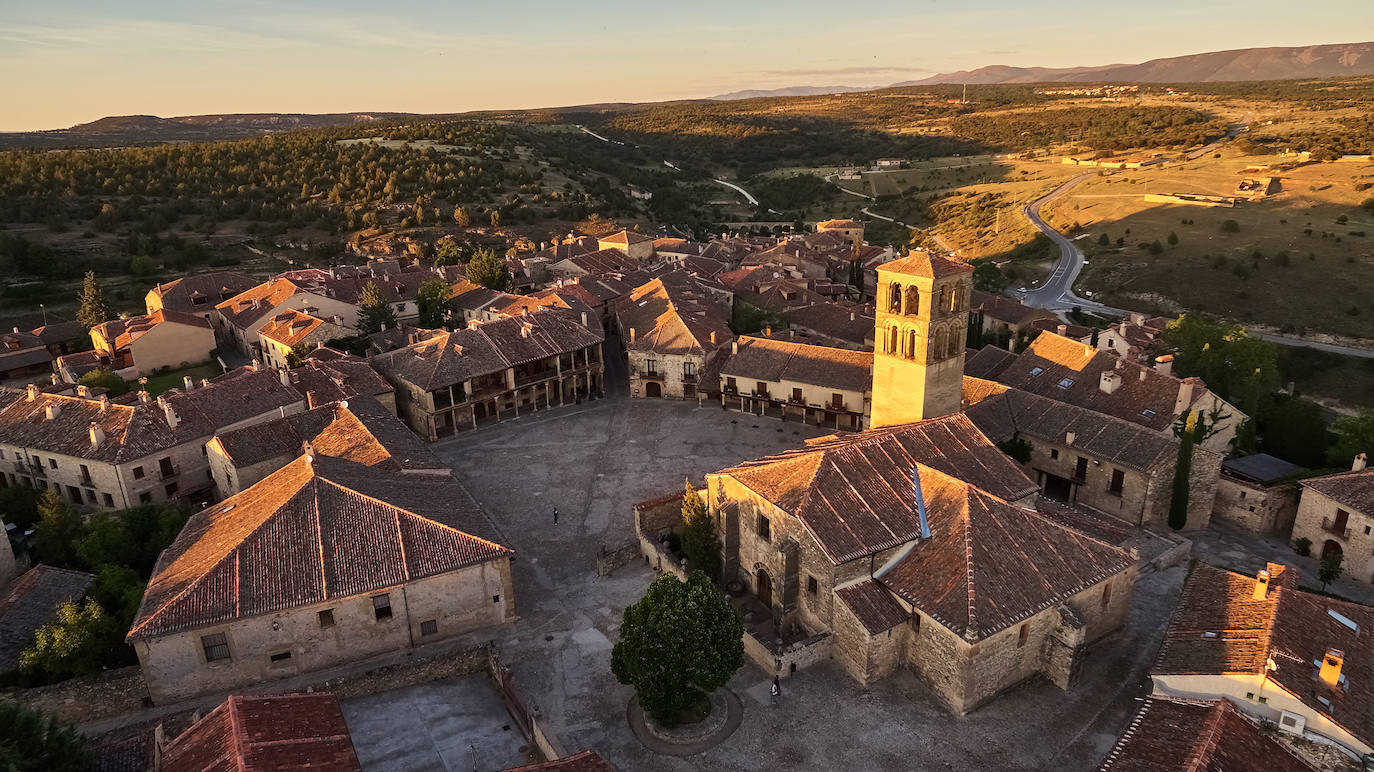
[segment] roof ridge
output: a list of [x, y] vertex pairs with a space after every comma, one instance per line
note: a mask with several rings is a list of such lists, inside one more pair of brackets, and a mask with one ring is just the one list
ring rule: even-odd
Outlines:
[[[513, 549], [426, 516], [362, 492], [335, 480], [320, 476], [316, 478], [323, 481], [337, 488], [389, 508], [432, 524], [441, 528], [485, 544], [491, 545], [500, 550], [513, 553]], [[452, 482], [462, 487], [455, 478]]]
[[969, 502], [970, 495], [967, 485], [964, 489], [964, 495], [961, 512], [964, 519], [965, 556], [967, 571], [968, 625], [964, 632], [964, 639], [969, 640], [976, 640], [978, 636], [978, 631], [976, 619], [976, 601], [974, 568], [972, 521]]
[[1194, 752], [1189, 759], [1185, 768], [1188, 772], [1204, 770], [1219, 742], [1221, 734], [1221, 725], [1224, 714], [1224, 706], [1229, 702], [1225, 699], [1220, 699], [1210, 710], [1200, 737], [1200, 741], [1195, 747]]

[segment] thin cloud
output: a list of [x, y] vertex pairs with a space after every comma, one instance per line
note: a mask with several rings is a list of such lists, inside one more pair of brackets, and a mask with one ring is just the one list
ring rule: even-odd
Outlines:
[[0, 23], [0, 40], [31, 48], [116, 48], [125, 50], [135, 47], [146, 47], [164, 50], [254, 50], [284, 48], [299, 44], [291, 39], [241, 31], [220, 26], [151, 20], [98, 20], [86, 18], [83, 22], [60, 26], [9, 24]]
[[765, 71], [763, 75], [771, 77], [797, 78], [828, 77], [871, 76], [922, 73], [931, 72], [922, 67], [875, 65], [854, 66], [829, 68], [805, 68]]

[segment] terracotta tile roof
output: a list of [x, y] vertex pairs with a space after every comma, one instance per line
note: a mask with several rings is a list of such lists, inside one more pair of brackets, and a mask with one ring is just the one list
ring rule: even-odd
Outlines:
[[1123, 550], [1063, 526], [1037, 513], [1016, 507], [965, 482], [935, 470], [921, 468], [921, 480], [932, 537], [919, 542], [877, 576], [878, 581], [918, 609], [967, 640], [979, 640], [1015, 624], [1129, 568], [1135, 560]]
[[[701, 354], [728, 344], [734, 337], [728, 326], [729, 308], [715, 301], [688, 275], [680, 271], [665, 274], [637, 288], [618, 306], [617, 317], [626, 349], [630, 351], [650, 351], [662, 354]], [[630, 330], [636, 333], [631, 341]], [[715, 342], [710, 341], [714, 332]]]
[[1033, 308], [1005, 296], [975, 290], [971, 293], [970, 308], [975, 311], [982, 311], [986, 318], [1017, 326], [1025, 325], [1049, 313], [1041, 309]]
[[[1041, 332], [1049, 332], [1061, 335], [1077, 341], [1090, 340], [1093, 332], [1093, 328], [1075, 324], [1065, 324], [1057, 319], [1049, 318], [1043, 318], [1032, 321], [1030, 325], [1031, 329]], [[1059, 331], [1062, 326], [1063, 332]]]
[[985, 379], [995, 379], [1008, 366], [1016, 360], [1016, 355], [1008, 351], [989, 344], [980, 349], [974, 354], [966, 357], [964, 371], [965, 375]]
[[[40, 564], [32, 568], [16, 579], [0, 597], [0, 674], [17, 668], [21, 651], [30, 644], [37, 629], [51, 620], [59, 606], [82, 598], [96, 577], [90, 574]], [[0, 538], [4, 538], [4, 530], [0, 527]]]
[[1178, 443], [1170, 436], [1115, 417], [985, 380], [964, 377], [964, 400], [966, 416], [995, 443], [1009, 440], [1018, 432], [1031, 438], [1067, 445], [1067, 434], [1074, 433], [1072, 447], [1092, 457], [1136, 470], [1149, 471], [1162, 463], [1173, 464], [1177, 454]]
[[215, 308], [228, 323], [245, 330], [256, 328], [270, 312], [296, 295], [307, 291], [288, 279], [275, 279], [258, 285], [216, 305]]
[[93, 331], [112, 344], [115, 350], [127, 349], [133, 341], [164, 323], [170, 323], [205, 329], [212, 329], [212, 325], [203, 316], [171, 310], [161, 309], [150, 314], [108, 321], [96, 326]]
[[882, 633], [908, 621], [911, 616], [884, 586], [872, 579], [868, 579], [845, 587], [837, 588], [835, 592], [871, 635]]
[[305, 358], [301, 366], [290, 371], [288, 376], [294, 389], [307, 397], [309, 405], [317, 405], [363, 395], [374, 397], [394, 393], [395, 388], [376, 371], [368, 361], [355, 356], [334, 352], [339, 355], [315, 359], [314, 354], [333, 349], [317, 349]]
[[879, 266], [877, 270], [931, 278], [935, 278], [972, 272], [973, 268], [967, 264], [919, 250], [913, 250], [906, 256]]
[[596, 251], [573, 256], [566, 260], [589, 274], [604, 274], [632, 270], [638, 267], [638, 262], [619, 249], [601, 249]]
[[93, 772], [145, 772], [156, 769], [157, 745], [155, 727], [148, 727], [120, 737], [104, 737], [88, 746], [94, 759]]
[[304, 443], [309, 442], [317, 454], [345, 459], [363, 465], [398, 471], [417, 469], [443, 470], [449, 468], [434, 456], [423, 441], [374, 399], [368, 396], [356, 395], [345, 401], [329, 403], [305, 412], [216, 434], [215, 441], [235, 466], [240, 468], [279, 458], [282, 466], [300, 454]]
[[630, 245], [648, 242], [653, 242], [654, 238], [634, 231], [626, 230], [622, 230], [618, 232], [598, 239], [599, 243], [623, 244]]
[[215, 305], [257, 285], [259, 281], [244, 274], [233, 272], [210, 272], [189, 275], [155, 286], [149, 293], [158, 296], [164, 309], [192, 313], [207, 311]]
[[0, 373], [41, 364], [51, 363], [53, 359], [52, 354], [40, 338], [34, 334], [21, 332], [0, 334]]
[[952, 475], [1009, 500], [1016, 500], [1035, 493], [1036, 486], [1011, 459], [1001, 452], [962, 413], [926, 421], [865, 432], [857, 435], [837, 435], [810, 440], [807, 447], [722, 470], [802, 522], [836, 565], [913, 540], [920, 532], [911, 479], [913, 467], [919, 465], [924, 480]]
[[[1374, 628], [1374, 607], [1328, 598], [1298, 589], [1295, 571], [1270, 563], [1271, 580], [1266, 598], [1254, 600], [1255, 579], [1200, 562], [1188, 577], [1151, 674], [1160, 675], [1260, 674], [1271, 659], [1278, 668], [1269, 672], [1269, 681], [1282, 687], [1313, 710], [1321, 712], [1366, 744], [1374, 744], [1374, 642], [1368, 632]], [[1315, 677], [1319, 662], [1329, 648], [1344, 651], [1344, 686], [1329, 686]], [[1353, 623], [1356, 630], [1335, 615]]]
[[361, 771], [360, 765], [337, 699], [330, 693], [312, 693], [263, 696], [232, 696], [169, 743], [163, 750], [161, 772], [194, 772], [242, 770], [249, 772], [292, 772], [298, 770]]
[[492, 529], [484, 514], [457, 481], [436, 475], [404, 475], [318, 454], [301, 457], [246, 490], [192, 516], [175, 541], [160, 556], [127, 640], [139, 640], [339, 598], [350, 597], [512, 555], [511, 550], [486, 537]]
[[816, 228], [821, 229], [848, 228], [862, 228], [865, 224], [852, 219], [833, 219], [822, 221], [817, 223]]
[[740, 337], [738, 350], [722, 363], [719, 369], [720, 374], [744, 379], [776, 382], [790, 381], [847, 391], [868, 392], [872, 379], [873, 353], [863, 352], [756, 337]]
[[389, 378], [404, 380], [427, 391], [459, 384], [479, 376], [499, 372], [514, 366], [575, 351], [599, 344], [605, 339], [603, 334], [584, 327], [567, 311], [545, 310], [531, 315], [503, 319], [436, 335], [403, 348], [377, 355], [371, 360], [374, 367]]
[[84, 336], [86, 331], [78, 322], [54, 320], [47, 324], [33, 329], [31, 333], [48, 345], [60, 344], [80, 339]]
[[[1046, 397], [1111, 415], [1160, 431], [1167, 429], [1174, 421], [1175, 409], [1184, 381], [1054, 333], [1042, 332], [1025, 351], [993, 377], [1002, 383]], [[1114, 370], [1120, 378], [1119, 385], [1110, 395], [1101, 389], [1101, 375]], [[1192, 391], [1189, 406], [1206, 392], [1205, 384], [1197, 379], [1190, 379]]]
[[788, 310], [787, 317], [790, 326], [803, 329], [818, 335], [847, 342], [859, 347], [870, 344], [874, 336], [875, 318], [871, 307], [845, 306], [830, 302], [821, 302]]
[[[100, 401], [48, 393], [31, 402], [24, 391], [0, 390], [0, 442], [107, 463], [132, 461], [189, 442], [207, 438], [217, 430], [303, 401], [300, 394], [282, 383], [275, 373], [244, 368], [231, 372], [189, 392], [175, 388], [163, 394], [157, 402], [125, 404], [110, 403], [102, 410]], [[100, 427], [106, 439], [98, 445], [91, 444], [90, 431], [92, 422]], [[54, 419], [46, 418], [46, 406], [51, 403], [58, 409]], [[168, 422], [167, 409], [177, 418], [174, 426]]]
[[491, 307], [518, 300], [520, 296], [494, 290], [475, 284], [465, 279], [452, 286], [452, 294], [448, 302], [449, 307], [457, 310], [474, 311], [480, 311]]
[[557, 262], [578, 255], [596, 251], [600, 248], [596, 239], [588, 236], [581, 236], [571, 241], [552, 245], [535, 253], [536, 257], [546, 258], [550, 262]]
[[326, 280], [320, 286], [323, 295], [354, 305], [360, 303], [363, 293], [369, 284], [376, 284], [383, 299], [390, 303], [415, 300], [420, 285], [427, 281], [446, 279], [439, 271], [428, 269], [412, 269], [375, 276], [339, 277]]
[[612, 768], [596, 751], [588, 750], [558, 759], [505, 770], [505, 772], [612, 772]]
[[304, 343], [323, 342], [327, 340], [351, 336], [355, 332], [346, 327], [294, 309], [284, 309], [270, 318], [257, 329], [260, 336], [289, 347]]
[[1303, 486], [1329, 497], [1338, 502], [1366, 514], [1374, 515], [1374, 466], [1364, 470], [1347, 472], [1307, 479], [1300, 482]]
[[1163, 770], [1184, 770], [1188, 772], [1311, 772], [1312, 768], [1292, 754], [1286, 747], [1272, 739], [1248, 719], [1227, 699], [1210, 702], [1197, 702], [1148, 697], [1100, 767], [1100, 772], [1157, 772]]

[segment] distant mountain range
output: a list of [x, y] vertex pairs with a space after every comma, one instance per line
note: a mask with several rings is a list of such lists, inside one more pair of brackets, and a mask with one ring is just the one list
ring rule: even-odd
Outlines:
[[[992, 65], [976, 69], [938, 74], [927, 78], [893, 83], [891, 87], [948, 84], [1061, 83], [1105, 82], [1128, 83], [1179, 83], [1221, 81], [1278, 80], [1366, 75], [1374, 75], [1374, 42], [1295, 47], [1249, 48], [1156, 59], [1138, 64], [1117, 64], [1082, 67], [1056, 68]], [[738, 91], [711, 98], [719, 100], [775, 96], [789, 96], [855, 92], [872, 88], [842, 86], [838, 87], [802, 87], [767, 90]]]
[[112, 116], [64, 129], [30, 132], [0, 133], [0, 147], [59, 147], [140, 144], [186, 141], [192, 142], [237, 139], [290, 130], [355, 124], [395, 118], [409, 117], [414, 114], [402, 113], [270, 114], [234, 114], [187, 116], [168, 118], [146, 115]]

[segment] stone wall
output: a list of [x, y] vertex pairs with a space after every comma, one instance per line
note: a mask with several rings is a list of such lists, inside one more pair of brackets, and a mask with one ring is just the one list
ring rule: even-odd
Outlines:
[[1213, 512], [1214, 517], [1255, 533], [1277, 535], [1285, 538], [1291, 532], [1297, 512], [1298, 492], [1296, 483], [1282, 483], [1268, 487], [1223, 475], [1219, 479]]
[[135, 665], [103, 673], [94, 679], [72, 679], [56, 684], [28, 689], [19, 693], [21, 701], [32, 707], [55, 716], [68, 723], [77, 724], [133, 713], [144, 708], [148, 695], [140, 670]]
[[611, 575], [620, 568], [645, 556], [643, 543], [639, 540], [633, 540], [614, 547], [609, 547], [603, 544], [599, 548], [596, 566], [596, 573], [598, 577], [606, 577]]
[[638, 540], [637, 544], [646, 561], [654, 571], [668, 571], [684, 581], [687, 575], [682, 559], [671, 552], [663, 540], [670, 533], [678, 532], [682, 524], [682, 508], [683, 494], [671, 493], [638, 503], [633, 508], [635, 530]]
[[[366, 594], [309, 605], [207, 627], [135, 641], [134, 645], [153, 701], [159, 703], [330, 667], [374, 654], [403, 649], [506, 621], [514, 616], [509, 559], [482, 564]], [[207, 663], [202, 637], [214, 633], [225, 634], [231, 658]], [[376, 620], [372, 598], [388, 594], [392, 617]], [[421, 628], [422, 622], [434, 620], [437, 632], [426, 637]], [[332, 611], [333, 624], [322, 628], [319, 612]]]
[[890, 630], [872, 635], [847, 606], [837, 599], [834, 604], [835, 611], [834, 618], [832, 656], [850, 676], [863, 685], [871, 684], [892, 674], [901, 663], [902, 652], [908, 643], [909, 625], [900, 625]]
[[[1320, 557], [1327, 542], [1333, 542], [1340, 550], [1344, 557], [1345, 576], [1364, 582], [1372, 581], [1374, 572], [1374, 516], [1345, 505], [1308, 487], [1303, 487], [1292, 535], [1293, 539], [1305, 537], [1311, 540], [1311, 553]], [[1347, 511], [1346, 528], [1338, 534], [1333, 530], [1339, 510]]]

